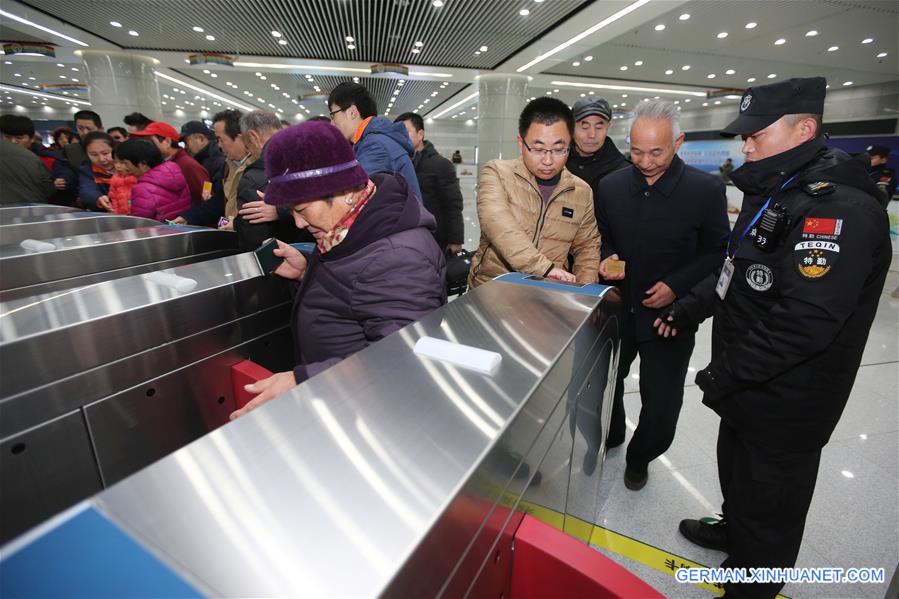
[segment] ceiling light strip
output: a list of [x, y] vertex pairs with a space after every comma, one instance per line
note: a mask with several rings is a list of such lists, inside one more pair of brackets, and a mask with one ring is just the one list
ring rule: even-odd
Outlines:
[[[330, 71], [354, 73], [361, 73], [372, 77], [371, 68], [341, 67], [331, 66], [296, 64], [269, 63], [247, 62], [238, 61], [234, 63], [234, 67], [257, 68], [263, 68], [293, 70], [299, 72], [312, 70], [323, 71]], [[454, 74], [437, 72], [409, 71], [409, 76], [444, 78], [452, 78]]]
[[89, 47], [88, 44], [79, 40], [38, 24], [13, 14], [0, 10], [0, 15], [23, 24], [51, 34], [79, 45], [83, 47]]
[[446, 109], [442, 111], [430, 118], [437, 119], [458, 107], [472, 100], [478, 96], [480, 92], [474, 92], [474, 93], [457, 102]]
[[253, 108], [246, 106], [220, 95], [207, 91], [158, 71], [154, 71], [157, 76], [208, 96], [237, 107], [245, 111], [252, 111]]
[[26, 90], [4, 84], [0, 84], [0, 90], [8, 92], [26, 94], [32, 96], [67, 102], [75, 104], [90, 106], [90, 102], [76, 99], [66, 96], [62, 96]]
[[604, 89], [618, 91], [628, 91], [652, 93], [690, 96], [706, 98], [707, 96], [706, 92], [699, 92], [673, 89], [653, 88], [630, 86], [603, 84], [596, 84], [560, 81], [551, 81], [551, 85], [597, 89]]
[[578, 42], [638, 9], [652, 0], [638, 0], [603, 20], [586, 30], [534, 59], [516, 70], [520, 73]]

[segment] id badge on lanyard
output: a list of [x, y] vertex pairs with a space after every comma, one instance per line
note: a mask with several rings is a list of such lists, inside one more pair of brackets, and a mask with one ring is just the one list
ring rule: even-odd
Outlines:
[[716, 293], [722, 301], [724, 300], [734, 273], [734, 267], [732, 259], [729, 257], [725, 259], [716, 287]]

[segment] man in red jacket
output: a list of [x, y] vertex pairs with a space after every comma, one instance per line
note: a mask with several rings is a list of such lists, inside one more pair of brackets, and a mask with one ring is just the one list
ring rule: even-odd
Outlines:
[[212, 182], [206, 169], [183, 149], [177, 145], [180, 140], [180, 134], [175, 128], [165, 122], [155, 121], [141, 131], [136, 131], [131, 133], [132, 138], [145, 138], [154, 144], [159, 150], [165, 160], [171, 160], [180, 168], [188, 184], [190, 191], [192, 203], [197, 204], [203, 201], [203, 187], [205, 182]]

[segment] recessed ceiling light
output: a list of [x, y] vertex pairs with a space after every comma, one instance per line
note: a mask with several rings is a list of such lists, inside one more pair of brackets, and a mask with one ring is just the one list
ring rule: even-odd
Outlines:
[[861, 43], [864, 44], [868, 44], [873, 42], [875, 40], [872, 38], [864, 38]]
[[133, 30], [129, 30], [128, 33], [130, 35], [135, 37], [139, 36], [139, 33], [137, 31]]
[[747, 79], [748, 84], [749, 83], [752, 83], [756, 81], [756, 79], [755, 77], [751, 77]]
[[287, 45], [288, 43], [288, 41], [284, 39], [281, 39], [277, 42], [281, 45]]
[[191, 28], [193, 29], [192, 30], [199, 33], [203, 33], [204, 31], [203, 27], [195, 26]]
[[433, 0], [432, 5], [433, 6], [437, 8], [443, 7], [445, 5], [444, 4], [443, 0]]
[[480, 55], [482, 53], [478, 50], [477, 50], [473, 53], [476, 55]]
[[274, 30], [272, 30], [271, 33], [272, 36], [278, 38], [282, 37], [282, 33], [278, 31]]
[[774, 45], [782, 45], [786, 43], [786, 39], [784, 38], [778, 38], [774, 43]]
[[261, 80], [266, 80], [267, 78], [267, 77], [263, 75], [261, 76], [260, 77]]
[[679, 20], [684, 21], [690, 19], [691, 15], [688, 13], [683, 13], [679, 17], [678, 16]]
[[747, 29], [753, 29], [758, 26], [756, 22], [750, 22], [745, 25], [746, 30]]
[[714, 102], [715, 105], [720, 105], [721, 103], [721, 101], [719, 100], [717, 100], [715, 101]]
[[205, 74], [210, 74], [210, 70], [208, 69], [203, 69], [203, 71], [201, 71]]
[[843, 83], [843, 86], [848, 86], [853, 85], [853, 81], [847, 81]]
[[687, 98], [683, 100], [685, 101], [683, 102], [688, 103], [692, 101], [690, 98]]
[[839, 48], [839, 46], [831, 46], [826, 50], [829, 52], [833, 52], [838, 50]]
[[411, 52], [416, 54], [420, 53], [420, 49], [416, 48], [413, 48], [411, 51]]
[[78, 72], [79, 69], [75, 67], [73, 67], [72, 66], [71, 71], [75, 72]]
[[621, 72], [622, 71], [626, 71], [628, 70], [628, 66], [624, 65], [620, 67]]
[[658, 24], [654, 26], [655, 31], [662, 31], [666, 29], [666, 25], [662, 24]]
[[724, 72], [728, 75], [734, 75], [736, 71], [733, 69], [728, 69]]
[[623, 98], [627, 98], [628, 96], [628, 94], [621, 94], [622, 99]]
[[668, 69], [665, 71], [665, 75], [672, 75], [674, 71], [672, 69]]
[[729, 36], [727, 32], [721, 32], [717, 34], [717, 38], [719, 39], [723, 39]]
[[588, 62], [593, 60], [593, 56], [591, 55], [589, 55], [584, 57], [584, 61], [586, 61]]
[[478, 49], [482, 52], [487, 52], [488, 50], [488, 48], [485, 44]]
[[883, 58], [887, 56], [889, 54], [886, 52], [882, 52], [878, 54], [877, 53], [876, 58]]
[[356, 45], [354, 44], [348, 44], [347, 47], [347, 49], [351, 50], [355, 50], [356, 49]]
[[519, 11], [519, 15], [524, 16], [528, 16], [530, 12], [528, 9], [522, 9]]
[[773, 73], [772, 73], [767, 76], [768, 79], [772, 79], [776, 77], [777, 75]]
[[111, 26], [119, 28], [122, 27], [122, 24], [116, 21], [110, 21], [109, 23]]
[[707, 77], [709, 79], [714, 79], [716, 76], [716, 74], [712, 73], [710, 74], [708, 74]]
[[685, 71], [690, 70], [691, 66], [689, 65], [685, 65], [681, 67], [681, 70]]
[[641, 66], [643, 65], [643, 61], [642, 60], [638, 60], [634, 62], [634, 66]]
[[215, 37], [212, 35], [206, 35], [205, 38], [206, 40], [211, 41], [215, 41]]
[[423, 42], [419, 41], [415, 41], [417, 42], [414, 42], [414, 46], [419, 48], [423, 46], [424, 45]]
[[818, 31], [814, 30], [809, 30], [811, 31], [806, 32], [805, 36], [808, 37], [813, 37], [818, 35]]
[[582, 64], [578, 61], [574, 61], [573, 63], [572, 61], [572, 66], [574, 67], [578, 67]]

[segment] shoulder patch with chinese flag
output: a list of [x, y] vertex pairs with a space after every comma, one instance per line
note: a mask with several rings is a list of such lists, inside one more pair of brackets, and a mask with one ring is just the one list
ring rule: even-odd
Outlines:
[[831, 235], [838, 236], [841, 232], [843, 220], [839, 219], [828, 218], [806, 217], [804, 223], [802, 233], [811, 234]]

